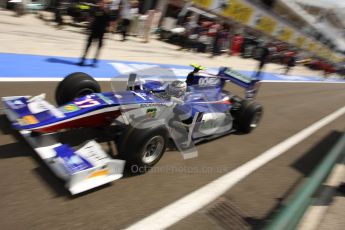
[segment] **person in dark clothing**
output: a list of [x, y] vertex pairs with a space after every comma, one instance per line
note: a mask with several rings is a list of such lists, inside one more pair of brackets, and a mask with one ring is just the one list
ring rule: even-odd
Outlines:
[[53, 20], [57, 23], [57, 27], [61, 27], [63, 24], [63, 20], [61, 11], [62, 9], [62, 5], [60, 4], [62, 4], [61, 0], [57, 0], [56, 3], [54, 11], [55, 16], [55, 20]]
[[222, 29], [220, 24], [216, 29], [212, 46], [212, 53], [211, 57], [213, 57], [217, 55], [220, 55], [221, 51], [220, 53], [220, 42], [222, 33], [221, 29]]
[[122, 37], [122, 41], [126, 41], [127, 40], [127, 36], [128, 32], [131, 22], [131, 20], [125, 18], [123, 19], [122, 20], [122, 29], [121, 33], [123, 38]]
[[338, 192], [343, 194], [344, 196], [345, 194], [345, 182], [342, 182], [342, 184], [341, 182], [337, 188], [337, 190]]
[[267, 46], [264, 46], [260, 49], [262, 49], [259, 57], [259, 63], [258, 68], [256, 72], [255, 77], [256, 79], [260, 79], [261, 77], [261, 72], [264, 66], [268, 60], [269, 54], [270, 54], [269, 49]]
[[188, 86], [193, 84], [195, 74], [199, 72], [201, 70], [205, 70], [205, 68], [199, 65], [195, 64], [191, 64], [192, 67], [194, 67], [194, 70], [188, 74], [186, 81], [186, 82]]
[[96, 65], [100, 52], [101, 49], [103, 45], [103, 41], [104, 35], [106, 31], [110, 21], [110, 17], [106, 8], [105, 4], [105, 0], [99, 0], [96, 7], [93, 10], [92, 14], [93, 16], [92, 21], [90, 24], [90, 33], [87, 42], [84, 54], [83, 55], [80, 62], [77, 64], [82, 65], [84, 65], [85, 59], [92, 42], [94, 41], [98, 41], [98, 48], [96, 52], [95, 56], [93, 60], [93, 65]]
[[283, 74], [287, 75], [291, 68], [295, 66], [296, 59], [295, 58], [294, 54], [292, 54], [289, 56], [288, 57], [286, 65], [285, 73]]
[[[256, 80], [260, 80], [262, 79], [261, 72], [264, 66], [267, 62], [270, 54], [270, 51], [267, 45], [265, 45], [260, 49], [262, 49], [259, 58], [259, 63], [258, 68], [254, 77]], [[256, 83], [252, 89], [246, 92], [248, 98], [250, 98], [254, 99], [256, 96], [261, 86], [261, 85], [260, 81]]]

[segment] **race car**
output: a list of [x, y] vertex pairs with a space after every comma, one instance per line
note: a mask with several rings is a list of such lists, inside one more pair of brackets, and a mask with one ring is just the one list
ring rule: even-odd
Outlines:
[[[194, 144], [202, 141], [209, 140], [234, 132], [248, 133], [257, 127], [263, 112], [262, 106], [254, 101], [259, 81], [245, 76], [230, 69], [222, 67], [217, 74], [196, 71], [188, 85], [183, 81], [175, 80], [171, 82], [156, 80], [145, 79], [137, 73], [129, 74], [126, 90], [119, 91], [114, 88], [112, 92], [101, 92], [100, 87], [96, 80], [84, 73], [79, 72], [70, 74], [59, 83], [56, 92], [56, 99], [57, 107], [46, 101], [43, 94], [34, 97], [28, 96], [14, 96], [2, 98], [6, 114], [15, 129], [19, 131], [38, 154], [58, 177], [66, 181], [65, 187], [73, 194], [77, 194], [121, 178], [125, 169], [141, 173], [146, 172], [159, 161], [168, 146], [172, 146], [181, 152], [184, 158], [190, 158], [198, 155]], [[78, 149], [58, 141], [58, 134], [72, 129], [91, 128], [100, 128], [109, 135], [116, 145], [118, 154], [112, 157], [102, 149], [101, 145], [94, 140], [90, 140]], [[232, 82], [246, 89], [246, 99], [241, 98], [223, 89], [226, 81]]]

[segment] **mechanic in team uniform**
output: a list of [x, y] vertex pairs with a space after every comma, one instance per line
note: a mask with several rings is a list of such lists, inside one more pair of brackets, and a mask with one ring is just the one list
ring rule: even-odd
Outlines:
[[257, 79], [261, 79], [262, 77], [262, 70], [265, 65], [268, 61], [270, 53], [270, 50], [267, 44], [265, 44], [261, 47], [261, 51], [260, 54], [258, 58], [259, 62], [256, 73], [254, 72], [255, 73], [254, 77]]
[[98, 47], [97, 51], [93, 60], [93, 65], [95, 66], [98, 60], [99, 55], [101, 49], [103, 45], [103, 40], [105, 32], [106, 32], [109, 25], [110, 19], [109, 11], [106, 7], [106, 0], [98, 0], [97, 5], [93, 10], [93, 18], [91, 23], [90, 24], [90, 34], [88, 38], [84, 54], [83, 55], [80, 62], [77, 64], [82, 65], [84, 65], [85, 59], [92, 42], [94, 41], [98, 41]]
[[286, 68], [284, 73], [286, 76], [291, 69], [293, 67], [296, 65], [296, 60], [294, 52], [289, 52], [285, 55], [287, 55]]
[[195, 64], [191, 64], [190, 66], [194, 67], [194, 70], [188, 74], [186, 81], [187, 85], [192, 85], [194, 80], [195, 74], [197, 74], [200, 70], [204, 70], [207, 69], [199, 65]]

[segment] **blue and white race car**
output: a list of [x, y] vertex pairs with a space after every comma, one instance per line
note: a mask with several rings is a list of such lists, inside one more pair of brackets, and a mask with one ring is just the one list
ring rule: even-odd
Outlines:
[[[71, 74], [59, 83], [56, 92], [56, 99], [57, 107], [46, 101], [43, 94], [34, 97], [28, 96], [11, 96], [2, 98], [6, 114], [15, 129], [18, 130], [56, 175], [66, 181], [66, 188], [74, 195], [121, 178], [125, 167], [129, 169], [135, 168], [135, 172], [145, 172], [158, 162], [169, 145], [175, 147], [181, 152], [185, 158], [195, 157], [197, 153], [194, 143], [219, 137], [235, 131], [244, 133], [248, 133], [257, 127], [262, 115], [262, 106], [254, 101], [259, 81], [251, 79], [228, 68], [221, 67], [216, 75], [200, 71], [198, 67], [194, 66], [197, 70], [188, 75], [188, 82], [176, 80], [171, 82], [144, 79], [138, 74], [133, 73], [129, 75], [126, 89], [121, 91], [101, 92], [99, 84], [91, 76], [80, 72]], [[67, 130], [86, 127], [99, 128], [110, 134], [117, 147], [117, 155], [111, 158], [94, 139], [89, 141], [78, 149], [59, 142], [57, 136]], [[246, 89], [246, 97], [243, 99], [223, 89], [226, 81], [234, 83]]]

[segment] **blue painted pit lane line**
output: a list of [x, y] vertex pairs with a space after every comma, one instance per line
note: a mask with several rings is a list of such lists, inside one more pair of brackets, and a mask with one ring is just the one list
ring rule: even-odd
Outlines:
[[0, 78], [62, 78], [73, 72], [85, 72], [91, 75], [91, 76], [103, 78], [115, 76], [119, 73], [110, 65], [105, 61], [100, 61], [96, 68], [89, 65], [83, 66], [78, 66], [77, 64], [80, 60], [77, 58], [49, 56], [18, 54], [0, 53]]
[[[95, 68], [91, 65], [92, 61], [91, 59], [87, 60], [85, 66], [78, 66], [79, 58], [52, 56], [22, 54], [0, 53], [0, 81], [49, 81], [60, 80], [69, 74], [75, 72], [84, 72], [100, 80], [108, 80], [111, 78], [118, 78], [123, 81], [126, 77], [126, 73], [139, 71], [145, 69], [157, 67], [161, 67], [174, 70], [172, 76], [162, 76], [162, 78], [170, 79], [172, 78], [185, 79], [187, 75], [193, 68], [189, 66], [151, 63], [111, 60], [100, 60]], [[265, 72], [262, 77], [265, 82], [314, 82], [337, 83], [345, 83], [345, 80], [329, 79], [324, 79], [320, 77], [297, 76], [276, 74]], [[243, 74], [250, 76], [255, 72], [251, 71], [246, 71], [238, 70]], [[215, 73], [217, 70], [210, 67], [210, 71]]]

